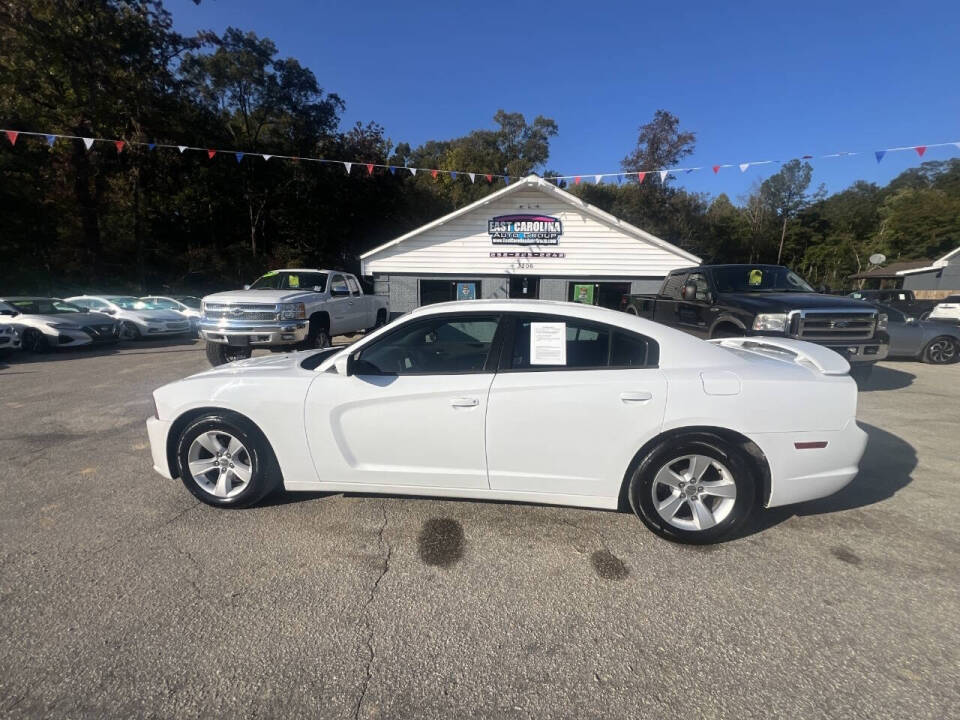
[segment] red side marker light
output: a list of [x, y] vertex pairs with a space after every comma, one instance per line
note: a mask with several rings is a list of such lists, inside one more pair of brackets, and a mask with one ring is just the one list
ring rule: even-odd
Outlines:
[[795, 449], [821, 449], [827, 446], [827, 441], [813, 441], [809, 442], [794, 442]]

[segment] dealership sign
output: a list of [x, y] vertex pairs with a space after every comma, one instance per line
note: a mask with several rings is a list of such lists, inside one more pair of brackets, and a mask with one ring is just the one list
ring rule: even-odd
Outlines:
[[556, 245], [562, 232], [562, 222], [557, 218], [543, 215], [531, 214], [514, 214], [494, 217], [488, 221], [488, 232], [493, 244], [530, 245], [545, 244]]

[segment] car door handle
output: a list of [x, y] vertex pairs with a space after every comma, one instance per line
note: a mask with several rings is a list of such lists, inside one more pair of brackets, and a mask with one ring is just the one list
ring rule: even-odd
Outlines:
[[476, 398], [455, 398], [450, 400], [450, 405], [453, 407], [474, 407], [479, 405], [479, 400]]
[[653, 395], [647, 391], [635, 391], [631, 392], [624, 392], [620, 394], [621, 401], [626, 404], [633, 403], [643, 403], [652, 399]]

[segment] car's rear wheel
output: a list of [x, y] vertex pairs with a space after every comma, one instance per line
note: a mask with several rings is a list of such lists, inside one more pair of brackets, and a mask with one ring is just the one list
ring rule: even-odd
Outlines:
[[922, 358], [924, 362], [932, 364], [951, 364], [957, 362], [960, 357], [960, 349], [958, 349], [958, 343], [952, 338], [948, 336], [939, 336], [930, 341], [924, 349], [922, 354]]
[[49, 344], [44, 334], [35, 328], [28, 328], [23, 331], [21, 342], [21, 347], [28, 352], [41, 353], [49, 351]]
[[183, 430], [179, 439], [177, 450], [180, 478], [189, 491], [200, 500], [210, 505], [220, 507], [247, 507], [260, 501], [278, 485], [279, 473], [272, 451], [262, 434], [248, 423], [232, 415], [209, 414], [196, 419]]
[[232, 346], [221, 343], [214, 343], [207, 341], [205, 348], [205, 353], [208, 360], [212, 366], [216, 367], [224, 364], [251, 357], [252, 351], [249, 347]]
[[683, 437], [662, 442], [638, 464], [630, 479], [629, 496], [631, 507], [649, 529], [670, 541], [698, 544], [717, 542], [732, 533], [749, 517], [757, 502], [757, 487], [754, 471], [741, 450], [718, 438], [708, 437]]

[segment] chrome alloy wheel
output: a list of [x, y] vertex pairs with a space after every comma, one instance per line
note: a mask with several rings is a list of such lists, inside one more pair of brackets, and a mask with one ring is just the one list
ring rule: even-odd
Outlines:
[[193, 440], [188, 451], [188, 466], [190, 475], [196, 484], [209, 494], [222, 499], [234, 497], [242, 492], [249, 484], [252, 474], [252, 462], [248, 451], [238, 439], [228, 433], [216, 431], [209, 431], [203, 433]]
[[728, 517], [736, 502], [736, 486], [731, 471], [723, 464], [710, 456], [695, 454], [673, 459], [661, 467], [654, 478], [651, 488], [653, 504], [660, 517], [669, 524], [677, 528], [690, 531], [706, 530], [718, 524]]
[[927, 353], [930, 361], [935, 364], [945, 364], [953, 361], [957, 353], [956, 346], [949, 338], [940, 338], [929, 346]]

